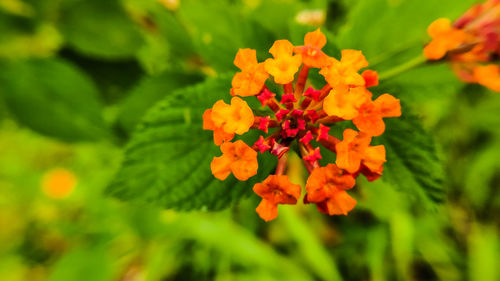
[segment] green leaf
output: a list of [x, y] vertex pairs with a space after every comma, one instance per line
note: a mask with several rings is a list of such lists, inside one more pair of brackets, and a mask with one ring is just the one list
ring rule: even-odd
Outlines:
[[295, 17], [300, 10], [304, 5], [299, 1], [268, 0], [262, 1], [250, 12], [250, 16], [256, 21], [268, 30], [272, 31], [275, 36], [281, 39], [282, 38], [293, 37], [288, 39], [293, 39], [294, 30], [289, 29], [289, 25], [292, 21], [294, 22]]
[[190, 36], [184, 24], [179, 19], [179, 14], [166, 8], [164, 4], [160, 1], [126, 0], [125, 4], [128, 12], [141, 22], [140, 27], [145, 40], [144, 46], [139, 50], [137, 55], [138, 59], [147, 72], [151, 74], [158, 74], [167, 69], [178, 69], [184, 67], [188, 67], [192, 68], [194, 63], [198, 61], [193, 59], [196, 55]]
[[61, 14], [62, 18], [60, 23], [60, 27], [69, 45], [85, 55], [109, 59], [117, 59], [134, 56], [142, 44], [143, 40], [141, 34], [132, 21], [127, 15], [118, 1], [76, 1], [76, 3], [68, 6]]
[[432, 126], [439, 122], [447, 112], [446, 108], [451, 108], [450, 103], [454, 101], [456, 94], [463, 86], [463, 82], [459, 80], [447, 64], [431, 64], [421, 66], [399, 74], [388, 80], [381, 81], [381, 85], [375, 89], [380, 92], [387, 92], [406, 101], [408, 105], [411, 105], [411, 109], [419, 113], [423, 118], [427, 126]]
[[96, 140], [108, 136], [109, 132], [102, 117], [102, 106], [98, 96], [98, 92], [92, 81], [73, 65], [61, 59], [35, 59], [9, 63], [4, 64], [0, 69], [0, 93], [4, 98], [9, 109], [19, 122], [40, 133], [67, 141]]
[[444, 192], [443, 188], [444, 180], [444, 169], [442, 161], [438, 155], [436, 147], [432, 136], [427, 133], [423, 127], [419, 118], [411, 113], [409, 108], [403, 105], [402, 108], [402, 116], [398, 118], [385, 118], [386, 130], [383, 135], [379, 138], [386, 148], [386, 156], [387, 160], [382, 178], [392, 183], [403, 191], [409, 194], [418, 202], [427, 207], [431, 206], [435, 203], [442, 202], [444, 198]]
[[146, 77], [141, 80], [138, 85], [134, 88], [121, 105], [118, 119], [121, 126], [128, 132], [132, 132], [139, 121], [146, 111], [158, 101], [170, 93], [179, 88], [187, 86], [189, 84], [194, 84], [202, 79], [199, 75], [182, 73], [171, 71], [167, 71], [158, 76]]
[[159, 8], [160, 3], [155, 3], [157, 4], [151, 12], [153, 18], [158, 26], [160, 33], [161, 38], [165, 38], [169, 45], [170, 53], [172, 57], [177, 59], [171, 61], [175, 62], [180, 58], [185, 58], [194, 55], [194, 49], [192, 41], [186, 28], [179, 19], [178, 14], [173, 13], [169, 11], [163, 7]]
[[205, 1], [201, 6], [198, 1], [188, 0], [184, 0], [179, 8], [179, 13], [182, 19], [185, 23], [192, 38], [195, 50], [199, 53], [205, 63], [211, 66], [217, 71], [223, 72], [236, 69], [233, 63], [234, 58], [239, 48], [252, 48], [257, 50], [258, 57], [262, 59], [264, 56], [268, 56], [267, 51], [273, 43], [273, 39], [269, 32], [260, 25], [248, 19], [236, 5], [229, 4], [227, 0], [219, 1]]
[[[470, 203], [479, 209], [489, 206], [486, 203], [489, 199], [494, 198], [494, 191], [485, 187], [490, 186], [498, 176], [500, 171], [500, 162], [498, 159], [498, 155], [500, 155], [500, 142], [498, 138], [494, 138], [491, 142], [485, 142], [484, 147], [478, 148], [476, 154], [469, 159], [466, 159], [467, 167], [464, 179], [464, 188]], [[478, 188], [482, 188], [479, 192]]]
[[63, 281], [67, 280], [82, 281], [87, 280], [104, 281], [111, 280], [112, 274], [111, 262], [107, 255], [106, 249], [102, 246], [94, 247], [90, 248], [80, 248], [70, 252], [57, 261], [48, 280], [53, 281]]
[[[210, 108], [215, 101], [223, 97], [228, 97], [231, 81], [230, 77], [223, 77], [210, 80], [201, 84], [171, 93], [148, 112], [134, 134], [126, 150], [122, 165], [113, 181], [107, 189], [107, 193], [123, 200], [130, 200], [149, 203], [163, 207], [184, 210], [199, 209], [218, 210], [228, 206], [242, 197], [251, 193], [251, 189], [254, 183], [261, 180], [268, 174], [274, 163], [273, 159], [263, 157], [259, 163], [259, 174], [246, 182], [238, 182], [231, 176], [224, 181], [216, 180], [210, 172], [210, 163], [213, 157], [221, 154], [219, 148], [213, 144], [212, 132], [202, 130], [202, 115], [205, 109]], [[244, 136], [249, 145], [258, 138], [249, 133]]]

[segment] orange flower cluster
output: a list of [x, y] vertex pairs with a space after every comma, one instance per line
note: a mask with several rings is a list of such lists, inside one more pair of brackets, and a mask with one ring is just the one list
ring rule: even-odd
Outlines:
[[[372, 93], [366, 88], [378, 85], [378, 74], [372, 70], [359, 71], [369, 65], [360, 51], [343, 49], [340, 60], [328, 56], [322, 50], [326, 43], [325, 35], [319, 30], [305, 34], [304, 46], [295, 46], [287, 40], [277, 40], [269, 51], [273, 57], [258, 63], [255, 50], [240, 48], [233, 63], [242, 71], [235, 74], [232, 81], [231, 104], [218, 100], [211, 109], [207, 109], [203, 116], [203, 128], [213, 131], [215, 145], [220, 145], [222, 156], [214, 158], [211, 164], [212, 175], [223, 181], [232, 173], [237, 179], [244, 181], [255, 175], [258, 169], [257, 153], [270, 153], [279, 159], [274, 175], [270, 175], [261, 183], [254, 184], [253, 191], [263, 199], [256, 210], [262, 219], [269, 221], [277, 217], [279, 204], [296, 204], [301, 196], [301, 187], [291, 182], [286, 174], [288, 154], [292, 145], [296, 143], [305, 167], [310, 174], [305, 188], [307, 192], [303, 202], [316, 204], [319, 211], [331, 215], [346, 214], [355, 207], [356, 201], [346, 192], [355, 186], [356, 177], [363, 173], [369, 181], [381, 177], [385, 160], [385, 149], [383, 145], [370, 146], [372, 137], [379, 136], [386, 130], [383, 118], [401, 116], [400, 101], [386, 93], [374, 99]], [[343, 141], [329, 134], [331, 126], [338, 122], [351, 120], [358, 130], [346, 129], [343, 133]], [[326, 84], [319, 90], [310, 86], [306, 88], [310, 68], [320, 68], [319, 73], [325, 78]], [[239, 140], [231, 142], [236, 134], [241, 135], [251, 129], [261, 130], [263, 134], [250, 146]], [[263, 106], [258, 111], [270, 113], [256, 116], [246, 102], [237, 96], [246, 97], [255, 96]], [[320, 166], [321, 152], [325, 148], [337, 154], [336, 163]], [[271, 76], [276, 84], [282, 85], [284, 91], [274, 94], [267, 86]]]
[[450, 20], [444, 18], [438, 19], [431, 24], [428, 29], [428, 33], [432, 39], [424, 48], [424, 54], [428, 60], [438, 60], [445, 59], [451, 62], [452, 68], [460, 79], [469, 83], [477, 83], [496, 91], [500, 91], [500, 66], [491, 62], [498, 60], [500, 53], [500, 0], [490, 0], [484, 3], [475, 5], [452, 24]]

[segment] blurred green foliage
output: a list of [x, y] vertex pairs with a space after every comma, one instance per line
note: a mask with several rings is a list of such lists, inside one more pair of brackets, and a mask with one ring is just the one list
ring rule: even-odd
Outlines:
[[[426, 26], [437, 17], [456, 17], [475, 1], [401, 0], [216, 0], [212, 1], [178, 0], [0, 0], [0, 219], [0, 280], [29, 280], [347, 280], [498, 280], [500, 276], [500, 115], [500, 96], [481, 87], [461, 83], [446, 65], [424, 65], [383, 81], [374, 94], [389, 92], [403, 101], [403, 118], [387, 121], [387, 134], [378, 140], [388, 147], [386, 171], [381, 180], [369, 183], [361, 179], [354, 192], [359, 206], [346, 217], [328, 217], [318, 213], [312, 205], [282, 206], [278, 220], [264, 224], [254, 212], [258, 197], [251, 195], [251, 185], [213, 181], [207, 165], [217, 148], [210, 144], [210, 134], [201, 131], [201, 112], [222, 96], [227, 97], [235, 52], [240, 48], [256, 48], [261, 61], [274, 40], [287, 39], [302, 45], [302, 35], [319, 25], [328, 36], [327, 54], [338, 56], [340, 48], [362, 49], [375, 70], [385, 73], [418, 55], [427, 39]], [[51, 198], [42, 187], [43, 178], [52, 169], [62, 167], [72, 172], [78, 181], [73, 193], [62, 199]], [[187, 213], [157, 209], [157, 205], [185, 210], [198, 209]], [[102, 195], [106, 192], [133, 202], [124, 202]], [[274, 166], [267, 158], [262, 160], [261, 166]]]

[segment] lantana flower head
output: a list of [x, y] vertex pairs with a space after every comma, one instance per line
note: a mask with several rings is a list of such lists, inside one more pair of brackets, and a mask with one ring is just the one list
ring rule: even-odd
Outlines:
[[[253, 190], [262, 199], [256, 210], [262, 219], [269, 221], [278, 216], [278, 205], [300, 203], [301, 186], [291, 182], [287, 174], [288, 155], [293, 149], [300, 155], [303, 164], [309, 175], [305, 188], [306, 193], [302, 202], [316, 204], [319, 211], [331, 215], [345, 215], [355, 207], [357, 201], [346, 192], [354, 187], [358, 176], [363, 174], [371, 181], [381, 176], [386, 159], [384, 145], [370, 146], [372, 138], [381, 135], [385, 129], [384, 118], [401, 116], [400, 101], [388, 94], [384, 94], [375, 99], [367, 88], [378, 85], [378, 73], [370, 69], [359, 72], [369, 64], [359, 50], [343, 50], [340, 60], [328, 56], [322, 49], [326, 43], [326, 36], [318, 29], [305, 35], [304, 45], [295, 46], [287, 40], [277, 40], [269, 51], [273, 57], [258, 64], [254, 50], [242, 49], [237, 52], [235, 64], [241, 71], [235, 74], [230, 92], [233, 96], [230, 105], [221, 100], [204, 113], [204, 129], [213, 131], [215, 144], [221, 147], [222, 155], [214, 158], [211, 164], [212, 173], [218, 180], [224, 180], [232, 174], [238, 179], [244, 181], [258, 173], [257, 154], [273, 154], [279, 160], [275, 170], [262, 182], [254, 185]], [[310, 68], [319, 68], [319, 73], [325, 77], [324, 87], [316, 88], [307, 83]], [[358, 130], [346, 129], [343, 133], [343, 139], [334, 138], [335, 122], [352, 122]], [[238, 135], [243, 134], [252, 129], [262, 133], [248, 145], [241, 140], [231, 141]], [[325, 167], [319, 164], [328, 160], [323, 158], [326, 149], [337, 154], [336, 163], [327, 163]], [[257, 99], [261, 107], [252, 109], [241, 97]], [[266, 86], [273, 82], [282, 87], [282, 91], [272, 91]]]
[[460, 79], [469, 83], [477, 83], [496, 91], [500, 91], [500, 67], [493, 62], [497, 61], [500, 54], [500, 0], [489, 0], [483, 3], [474, 5], [453, 23], [449, 19], [443, 18], [438, 19], [431, 23], [428, 29], [428, 33], [432, 39], [424, 48], [424, 54], [427, 59], [431, 61], [440, 60], [446, 60], [451, 62], [452, 68]]

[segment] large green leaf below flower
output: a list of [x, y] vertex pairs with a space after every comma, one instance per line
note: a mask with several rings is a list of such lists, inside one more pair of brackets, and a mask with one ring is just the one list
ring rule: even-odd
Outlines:
[[[173, 92], [148, 111], [138, 127], [126, 149], [123, 163], [116, 176], [108, 188], [107, 193], [124, 200], [149, 203], [163, 207], [184, 210], [196, 209], [217, 210], [228, 206], [239, 199], [251, 193], [254, 182], [263, 180], [274, 166], [275, 160], [267, 156], [260, 156], [259, 169], [258, 175], [245, 182], [238, 182], [232, 175], [224, 181], [216, 180], [210, 172], [210, 163], [214, 156], [222, 155], [219, 148], [213, 144], [211, 132], [202, 130], [202, 115], [205, 109], [210, 108], [216, 100], [223, 98], [228, 102], [231, 83], [230, 77], [214, 78], [201, 84]], [[247, 133], [244, 138], [249, 145], [258, 138], [251, 133]]]
[[411, 113], [409, 108], [404, 103], [402, 107], [403, 115], [398, 118], [391, 118], [385, 119], [386, 126], [386, 130], [379, 140], [386, 148], [386, 156], [387, 160], [382, 178], [392, 183], [396, 187], [407, 194], [425, 207], [429, 207], [436, 203], [442, 202], [444, 198], [444, 168], [442, 160], [439, 156], [434, 140], [430, 134], [424, 129], [420, 120], [417, 116]]

